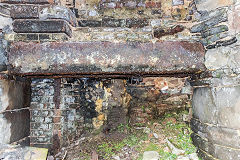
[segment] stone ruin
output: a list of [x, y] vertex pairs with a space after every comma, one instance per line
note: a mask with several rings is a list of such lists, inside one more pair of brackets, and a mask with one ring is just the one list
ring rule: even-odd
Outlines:
[[[178, 108], [192, 106], [193, 114], [191, 120], [193, 144], [197, 146], [199, 156], [206, 160], [220, 159], [225, 160], [240, 160], [240, 89], [239, 85], [240, 35], [240, 0], [234, 0], [0, 0], [0, 119], [0, 143], [13, 144], [28, 144], [32, 146], [50, 148], [53, 152], [79, 138], [85, 130], [94, 130], [102, 127], [106, 130], [110, 130], [129, 119], [131, 124], [144, 123], [155, 116], [161, 116], [164, 112]], [[142, 106], [147, 106], [143, 113]]]

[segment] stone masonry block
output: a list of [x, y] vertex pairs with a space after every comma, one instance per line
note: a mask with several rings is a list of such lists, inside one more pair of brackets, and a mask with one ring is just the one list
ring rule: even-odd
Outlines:
[[192, 119], [191, 122], [191, 127], [194, 132], [199, 135], [203, 138], [207, 139], [215, 144], [216, 144], [228, 147], [233, 147], [237, 149], [240, 149], [240, 139], [239, 132], [237, 129], [233, 129], [224, 127], [217, 126], [212, 124], [204, 123], [203, 123], [196, 119]]
[[46, 20], [42, 21], [38, 20], [14, 20], [13, 25], [13, 30], [18, 33], [65, 33], [69, 36], [71, 36], [72, 31], [68, 24], [65, 21], [61, 20]]
[[218, 119], [217, 118], [217, 107], [214, 102], [213, 97], [211, 89], [207, 88], [195, 88], [193, 94], [193, 104], [192, 102], [194, 117], [195, 117], [202, 120], [201, 121], [205, 123], [209, 123], [216, 124]]
[[14, 19], [20, 19], [37, 18], [39, 17], [38, 14], [39, 11], [38, 6], [34, 5], [12, 5], [11, 8], [10, 12], [10, 16]]
[[240, 156], [239, 149], [227, 147], [227, 146], [218, 145], [204, 139], [203, 139], [198, 135], [194, 133], [191, 135], [193, 142], [193, 144], [197, 146], [202, 150], [208, 153], [212, 156], [217, 159], [226, 160], [235, 160], [239, 159]]
[[53, 5], [46, 7], [47, 6], [40, 7], [39, 16], [40, 20], [53, 19], [60, 19], [65, 20], [71, 24], [71, 25], [75, 27], [77, 24], [77, 22], [75, 14], [69, 9], [65, 7], [61, 6], [52, 6]]

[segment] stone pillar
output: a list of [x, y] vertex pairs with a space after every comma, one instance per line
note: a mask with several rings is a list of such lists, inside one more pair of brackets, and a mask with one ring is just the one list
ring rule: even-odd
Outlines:
[[30, 91], [30, 85], [27, 81], [9, 80], [6, 75], [0, 75], [1, 79], [0, 80], [0, 143], [11, 143], [15, 142], [16, 144], [29, 145], [26, 143], [29, 143], [28, 139], [29, 133], [29, 124], [30, 120], [29, 119]]
[[126, 122], [127, 108], [129, 100], [128, 101], [125, 85], [125, 81], [120, 79], [118, 80], [99, 79], [77, 78], [61, 78], [59, 79], [32, 79], [32, 83], [31, 85], [32, 89], [31, 112], [31, 146], [35, 146], [49, 148], [56, 153], [61, 146], [67, 145], [73, 142], [78, 138], [82, 136], [83, 133], [90, 132], [97, 130], [115, 130], [118, 124]]
[[240, 92], [240, 76], [234, 72], [227, 70], [219, 70], [211, 73], [211, 78], [206, 78], [192, 82], [195, 88], [193, 95], [193, 119], [191, 120], [191, 124], [193, 132], [192, 137], [193, 142], [198, 148], [199, 156], [206, 160], [213, 160], [214, 158], [224, 160], [235, 160], [240, 159]]

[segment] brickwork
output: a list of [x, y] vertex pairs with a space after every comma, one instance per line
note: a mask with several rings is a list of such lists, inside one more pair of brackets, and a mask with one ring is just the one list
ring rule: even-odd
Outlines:
[[[123, 80], [119, 80], [118, 83], [112, 83], [115, 81], [113, 80], [100, 81], [95, 79], [81, 78], [64, 78], [60, 79], [32, 79], [32, 85], [31, 120], [31, 128], [30, 141], [32, 146], [46, 147], [56, 151], [60, 146], [64, 146], [69, 144], [73, 141], [80, 137], [83, 133], [90, 132], [96, 129], [106, 129], [104, 128], [114, 129], [114, 126], [108, 124], [107, 119], [109, 114], [111, 118], [111, 114], [116, 111], [111, 111], [113, 107], [117, 107], [122, 108], [123, 113], [122, 117], [126, 117], [127, 112], [126, 108], [128, 101], [120, 97], [125, 94], [123, 84]], [[111, 119], [111, 123], [114, 121], [117, 125], [122, 122]], [[119, 88], [118, 85], [123, 86], [123, 88]]]
[[52, 139], [54, 128], [53, 121], [55, 116], [61, 116], [57, 114], [57, 110], [55, 108], [55, 104], [53, 100], [54, 98], [54, 81], [49, 79], [45, 79], [41, 80], [40, 79], [38, 80], [32, 80], [32, 82], [31, 86], [32, 90], [30, 116], [31, 117], [30, 128], [31, 145], [33, 145], [39, 147], [48, 147], [53, 143]]

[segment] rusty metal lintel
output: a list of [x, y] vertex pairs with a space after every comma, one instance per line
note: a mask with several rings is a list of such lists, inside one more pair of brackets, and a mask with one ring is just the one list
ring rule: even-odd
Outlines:
[[118, 73], [112, 74], [114, 73], [108, 74], [99, 73], [87, 74], [75, 74], [71, 73], [59, 74], [48, 74], [44, 73], [40, 74], [17, 74], [11, 73], [18, 77], [33, 78], [51, 78], [55, 79], [62, 78], [120, 78], [139, 77], [172, 77], [181, 78], [190, 76], [195, 75], [195, 76], [199, 75], [204, 71], [198, 71], [194, 72], [184, 72], [164, 73], [133, 73], [129, 74], [125, 73]]
[[123, 77], [135, 75], [144, 76], [155, 76], [181, 74], [187, 74], [189, 73], [194, 74], [197, 72], [205, 70], [204, 59], [205, 51], [203, 46], [199, 42], [177, 41], [166, 41], [162, 42], [150, 43], [151, 42], [143, 43], [139, 42], [133, 43], [92, 42], [70, 42], [54, 43], [56, 42], [48, 43], [32, 43], [18, 42], [11, 44], [8, 54], [9, 60], [9, 72], [14, 75], [31, 76], [67, 76], [74, 77], [72, 76], [83, 77]]

